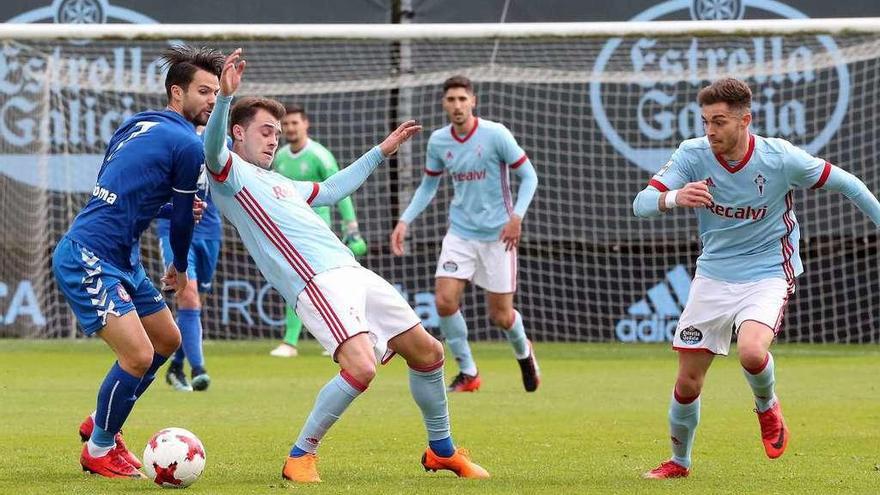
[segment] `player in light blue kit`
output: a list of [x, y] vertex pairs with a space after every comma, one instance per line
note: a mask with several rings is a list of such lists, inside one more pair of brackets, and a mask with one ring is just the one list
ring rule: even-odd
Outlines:
[[749, 132], [751, 92], [745, 82], [726, 77], [701, 90], [698, 97], [707, 136], [685, 141], [636, 197], [633, 206], [637, 217], [657, 216], [679, 206], [696, 209], [702, 246], [689, 296], [675, 333], [673, 346], [679, 353], [679, 369], [669, 410], [673, 457], [645, 475], [649, 478], [688, 477], [694, 437], [700, 414], [700, 395], [704, 379], [715, 355], [728, 354], [732, 330], [737, 332], [738, 354], [746, 379], [753, 391], [764, 450], [770, 459], [782, 456], [790, 438], [775, 391], [774, 360], [768, 349], [782, 326], [784, 309], [795, 288], [795, 278], [803, 271], [799, 253], [799, 227], [793, 211], [792, 192], [798, 188], [824, 189], [841, 192], [880, 226], [880, 202], [857, 177], [780, 139], [759, 137]]
[[117, 130], [110, 141], [91, 197], [55, 248], [52, 261], [54, 277], [86, 335], [99, 335], [114, 352], [118, 360], [107, 374], [98, 392], [96, 411], [80, 425], [80, 434], [85, 442], [80, 460], [84, 470], [108, 477], [144, 477], [139, 471], [140, 461], [126, 448], [119, 432], [134, 405], [154, 379], [156, 371], [180, 345], [180, 333], [162, 297], [149, 280], [139, 259], [139, 238], [163, 205], [171, 201], [171, 246], [173, 261], [162, 280], [179, 292], [187, 285], [188, 253], [192, 236], [197, 183], [204, 161], [204, 149], [193, 125], [206, 123], [215, 103], [223, 57], [215, 50], [176, 46], [163, 53], [168, 69], [165, 82], [168, 104], [166, 110], [141, 112], [126, 120]]
[[[443, 241], [435, 275], [435, 301], [440, 320], [440, 329], [459, 366], [460, 372], [448, 387], [449, 391], [471, 392], [479, 389], [482, 382], [468, 342], [468, 328], [460, 310], [460, 301], [467, 282], [471, 281], [486, 290], [490, 321], [503, 331], [511, 344], [520, 367], [525, 390], [532, 393], [540, 383], [539, 370], [531, 343], [526, 336], [522, 317], [513, 305], [517, 273], [517, 249], [521, 234], [521, 223], [539, 183], [535, 169], [508, 129], [501, 124], [474, 116], [476, 97], [470, 80], [463, 76], [453, 76], [443, 83], [443, 105], [451, 124], [433, 132], [428, 142], [425, 173], [422, 181], [391, 235], [392, 254], [404, 255], [404, 241], [408, 226], [428, 206], [438, 190], [442, 174], [447, 170], [453, 182], [454, 196], [450, 206], [450, 228]], [[511, 199], [510, 176], [511, 171], [521, 179], [516, 202]]]
[[[205, 391], [212, 382], [206, 370], [202, 342], [202, 309], [205, 297], [211, 292], [213, 275], [216, 269], [222, 242], [222, 220], [207, 188], [207, 175], [200, 176], [198, 197], [204, 200], [204, 214], [194, 230], [193, 237], [188, 257], [187, 287], [175, 297], [177, 308], [177, 323], [180, 330], [182, 343], [172, 358], [166, 371], [166, 382], [176, 390], [183, 391]], [[156, 233], [159, 240], [160, 251], [165, 267], [173, 263], [173, 257], [170, 236], [170, 222], [164, 218], [156, 221]], [[183, 367], [185, 358], [190, 362], [192, 382], [188, 383]]]
[[[253, 97], [241, 99], [228, 111], [232, 96], [238, 87], [245, 67], [240, 48], [227, 58], [221, 77], [221, 94], [205, 132], [206, 159], [214, 201], [225, 217], [236, 227], [248, 251], [267, 280], [276, 289], [342, 369], [319, 393], [313, 408], [283, 467], [282, 477], [298, 482], [319, 482], [316, 451], [324, 435], [357, 396], [366, 390], [376, 373], [377, 359], [386, 362], [397, 352], [408, 362], [411, 393], [421, 411], [428, 434], [428, 446], [421, 460], [428, 470], [448, 469], [465, 478], [488, 478], [486, 470], [470, 461], [467, 451], [455, 448], [451, 438], [443, 374], [443, 346], [420, 325], [420, 319], [392, 285], [359, 265], [351, 252], [311, 207], [335, 204], [355, 191], [378, 165], [401, 144], [422, 128], [411, 121], [402, 124], [386, 139], [348, 167], [320, 183], [293, 181], [270, 169], [278, 144], [285, 108], [275, 100]], [[228, 130], [234, 140], [232, 153], [223, 144]]]

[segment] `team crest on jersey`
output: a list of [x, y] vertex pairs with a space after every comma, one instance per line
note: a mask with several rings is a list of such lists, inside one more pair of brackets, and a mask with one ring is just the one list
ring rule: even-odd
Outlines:
[[445, 158], [447, 161], [451, 161], [454, 158], [451, 150], [448, 150], [446, 154]]
[[442, 268], [447, 272], [448, 272], [452, 273], [457, 271], [458, 269], [458, 264], [452, 261], [448, 261], [443, 263]]
[[478, 144], [476, 148], [476, 152], [479, 158], [482, 158], [483, 148], [481, 144]]
[[125, 302], [129, 302], [131, 301], [131, 297], [122, 285], [117, 285], [117, 293], [120, 299]]
[[707, 177], [704, 182], [707, 186], [708, 187], [712, 188], [716, 187], [716, 185], [711, 177]]
[[765, 184], [767, 183], [766, 179], [762, 174], [758, 174], [755, 178], [754, 181], [757, 187], [757, 188], [759, 195], [763, 197], [764, 193]]

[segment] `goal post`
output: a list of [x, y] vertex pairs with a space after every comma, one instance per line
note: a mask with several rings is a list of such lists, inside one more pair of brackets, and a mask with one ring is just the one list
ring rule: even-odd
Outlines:
[[[174, 41], [214, 46], [226, 52], [241, 46], [249, 65], [240, 95], [260, 94], [303, 105], [310, 115], [312, 138], [326, 146], [344, 167], [377, 142], [402, 118], [417, 118], [426, 130], [375, 173], [352, 198], [370, 252], [361, 262], [398, 286], [431, 330], [439, 321], [432, 297], [436, 260], [445, 231], [452, 186], [446, 178], [432, 205], [410, 226], [407, 256], [394, 258], [387, 245], [390, 231], [420, 181], [429, 132], [448, 124], [440, 104], [442, 80], [461, 73], [475, 81], [478, 116], [507, 125], [539, 171], [540, 186], [523, 224], [517, 304], [531, 336], [542, 341], [668, 341], [687, 295], [699, 244], [694, 216], [682, 210], [653, 221], [633, 217], [631, 200], [682, 140], [702, 135], [696, 92], [710, 81], [729, 74], [747, 80], [754, 93], [754, 133], [783, 138], [856, 174], [875, 192], [880, 191], [880, 170], [875, 163], [880, 149], [880, 18], [718, 21], [672, 21], [589, 23], [340, 25], [0, 24], [0, 337], [66, 337], [79, 335], [51, 274], [51, 251], [89, 195], [108, 139], [125, 118], [140, 111], [165, 106], [164, 74], [157, 58]], [[806, 269], [788, 311], [782, 340], [809, 342], [880, 342], [880, 266], [876, 257], [876, 226], [841, 195], [816, 191], [795, 193], [795, 210], [802, 227], [801, 251]], [[260, 275], [232, 228], [227, 225], [214, 289], [205, 308], [205, 336], [226, 339], [282, 336], [284, 303]], [[500, 338], [487, 319], [482, 290], [468, 289], [462, 305], [475, 339]], [[154, 280], [163, 270], [152, 228], [141, 238], [142, 259]]]

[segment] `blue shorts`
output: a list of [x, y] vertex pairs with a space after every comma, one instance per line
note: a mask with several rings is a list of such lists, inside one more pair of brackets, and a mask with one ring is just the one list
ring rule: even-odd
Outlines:
[[[210, 293], [212, 288], [212, 281], [218, 261], [221, 244], [221, 240], [193, 239], [188, 255], [188, 261], [187, 278], [198, 281], [198, 293]], [[173, 263], [173, 253], [170, 242], [170, 236], [159, 235], [161, 254], [166, 267]]]
[[65, 236], [60, 241], [53, 252], [52, 267], [57, 283], [86, 335], [91, 335], [106, 326], [108, 315], [122, 316], [136, 309], [138, 317], [145, 317], [166, 308], [163, 297], [148, 278], [143, 267], [140, 263], [131, 270], [124, 270], [99, 258], [86, 248]]

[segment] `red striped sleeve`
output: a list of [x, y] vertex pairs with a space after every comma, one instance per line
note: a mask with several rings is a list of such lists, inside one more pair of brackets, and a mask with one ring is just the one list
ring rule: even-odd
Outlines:
[[824, 165], [824, 168], [819, 179], [810, 189], [819, 189], [824, 185], [828, 178], [832, 169], [832, 165], [826, 161]]
[[206, 167], [208, 171], [214, 178], [218, 182], [222, 183], [226, 181], [230, 172], [232, 164], [232, 157], [231, 152], [226, 163], [220, 173], [214, 173], [211, 169]]
[[310, 206], [311, 204], [318, 194], [320, 190], [320, 187], [318, 183], [313, 183], [313, 189], [307, 201], [307, 202]]
[[511, 169], [515, 169], [522, 165], [524, 162], [528, 160], [527, 154], [523, 154], [523, 156], [519, 158], [516, 162], [512, 163], [510, 166]]
[[669, 188], [664, 185], [664, 184], [657, 180], [652, 178], [647, 185], [655, 187], [657, 189], [661, 192], [665, 192], [669, 191]]
[[431, 176], [438, 176], [442, 175], [443, 172], [441, 171], [434, 171], [427, 168], [425, 168], [425, 174]]

